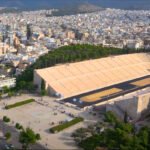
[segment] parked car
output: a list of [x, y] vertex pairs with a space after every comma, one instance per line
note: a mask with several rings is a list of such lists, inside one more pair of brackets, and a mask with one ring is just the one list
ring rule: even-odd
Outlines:
[[15, 150], [15, 147], [11, 144], [6, 144], [5, 147], [6, 150]]

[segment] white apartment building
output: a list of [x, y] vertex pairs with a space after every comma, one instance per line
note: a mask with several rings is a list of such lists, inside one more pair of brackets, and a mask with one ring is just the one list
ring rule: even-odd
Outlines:
[[143, 47], [143, 41], [139, 40], [127, 40], [126, 42], [126, 46], [131, 49], [133, 48], [134, 49], [138, 49]]
[[16, 78], [1, 78], [0, 81], [0, 91], [3, 87], [7, 86], [9, 88], [15, 87], [16, 83]]

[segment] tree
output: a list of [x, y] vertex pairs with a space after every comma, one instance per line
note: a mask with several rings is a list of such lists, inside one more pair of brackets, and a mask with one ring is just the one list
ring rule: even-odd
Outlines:
[[9, 92], [9, 88], [7, 86], [3, 86], [5, 87], [2, 87], [2, 89], [4, 93], [8, 93]]
[[44, 96], [47, 95], [47, 91], [45, 90], [41, 90], [40, 94], [42, 95], [40, 96]]
[[7, 123], [10, 122], [10, 118], [9, 118], [6, 116], [4, 116], [3, 119], [3, 121]]
[[32, 35], [31, 26], [30, 24], [27, 24], [27, 32], [26, 37], [27, 35], [27, 40], [31, 40], [30, 39]]
[[40, 134], [36, 134], [36, 139], [38, 140], [42, 139], [41, 138]]
[[32, 83], [34, 82], [28, 82], [27, 85], [27, 90], [33, 92], [37, 89], [37, 86]]
[[41, 85], [41, 90], [45, 90], [45, 82], [42, 78]]
[[125, 112], [124, 117], [124, 123], [127, 123], [128, 121], [128, 117], [127, 112]]
[[105, 121], [111, 123], [117, 123], [118, 121], [116, 117], [113, 112], [109, 111], [105, 113]]
[[9, 132], [8, 131], [5, 135], [6, 140], [9, 140], [11, 137], [11, 133]]
[[3, 33], [2, 40], [3, 44], [4, 43], [6, 38], [4, 34]]
[[13, 91], [9, 91], [8, 93], [8, 97], [12, 97], [14, 94], [14, 92]]
[[[93, 150], [97, 147], [109, 149], [130, 150], [134, 149], [135, 150], [149, 150], [150, 148], [150, 141], [149, 143], [150, 137], [150, 129], [149, 127], [145, 127], [141, 128], [138, 132], [135, 133], [133, 129], [135, 129], [134, 128], [133, 124], [127, 123], [122, 122], [124, 121], [118, 120], [112, 127], [112, 122], [116, 121], [117, 117], [115, 120], [112, 112], [108, 112], [105, 116], [106, 118], [104, 119], [108, 120], [109, 125], [111, 125], [111, 128], [108, 126], [104, 131], [99, 133], [97, 132], [96, 131], [94, 135], [91, 134], [91, 136], [84, 139], [83, 139], [77, 143], [79, 146], [85, 150]], [[73, 134], [76, 135], [77, 133]]]
[[100, 140], [100, 136], [99, 135], [95, 135], [95, 136], [90, 137], [80, 142], [79, 145], [81, 147], [85, 150], [93, 150], [98, 146], [99, 146], [101, 141]]
[[76, 130], [72, 135], [73, 138], [74, 136], [74, 139], [78, 139], [78, 141], [81, 141], [87, 137], [88, 133], [89, 133], [87, 128], [80, 128]]
[[43, 96], [47, 95], [47, 92], [45, 88], [45, 82], [42, 78], [41, 85], [41, 95]]
[[20, 130], [23, 129], [23, 126], [18, 123], [17, 122], [15, 126], [16, 128], [16, 129]]
[[27, 84], [26, 81], [20, 81], [19, 85], [20, 83], [20, 87], [21, 89], [25, 89]]
[[2, 93], [0, 91], [0, 100], [2, 97]]
[[25, 149], [28, 149], [30, 145], [35, 144], [39, 139], [40, 141], [40, 135], [39, 134], [37, 135], [32, 129], [28, 128], [27, 127], [25, 131], [24, 128], [22, 132], [21, 130], [19, 137], [19, 142], [23, 145], [21, 146]]

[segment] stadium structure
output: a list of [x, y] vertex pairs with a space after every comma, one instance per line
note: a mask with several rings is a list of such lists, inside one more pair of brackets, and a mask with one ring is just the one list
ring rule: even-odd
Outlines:
[[55, 96], [59, 96], [63, 103], [64, 102], [69, 103], [83, 108], [84, 107], [97, 104], [108, 100], [116, 97], [122, 95], [136, 91], [150, 86], [150, 53], [138, 53], [134, 54], [130, 54], [114, 56], [103, 58], [72, 63], [59, 65], [43, 69], [39, 69], [35, 70], [34, 75], [34, 84], [38, 85], [38, 89], [40, 92], [42, 80], [45, 82], [46, 88], [49, 94]]

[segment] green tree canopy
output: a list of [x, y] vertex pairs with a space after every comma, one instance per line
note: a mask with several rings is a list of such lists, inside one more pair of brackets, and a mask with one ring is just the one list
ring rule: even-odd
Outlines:
[[32, 129], [28, 128], [26, 128], [26, 130], [21, 131], [19, 136], [19, 140], [21, 144], [22, 142], [23, 147], [27, 149], [30, 145], [34, 144], [38, 141], [36, 140], [40, 140], [40, 135], [39, 134], [37, 135]]
[[[106, 148], [109, 150], [117, 149], [120, 150], [149, 150], [150, 148], [150, 128], [148, 127], [144, 127], [140, 129], [141, 130], [135, 132], [134, 129], [134, 125], [129, 123], [124, 123], [124, 122], [117, 119], [117, 118], [115, 120], [115, 114], [114, 116], [112, 112], [108, 112], [105, 116], [107, 121], [109, 121], [110, 126], [106, 128], [103, 132], [99, 133], [95, 132], [95, 134], [90, 136], [85, 139], [81, 140], [78, 145], [85, 150], [95, 150], [97, 146], [98, 147]], [[115, 121], [115, 123], [112, 127], [112, 122], [114, 123]], [[116, 121], [117, 120], [117, 123]]]

